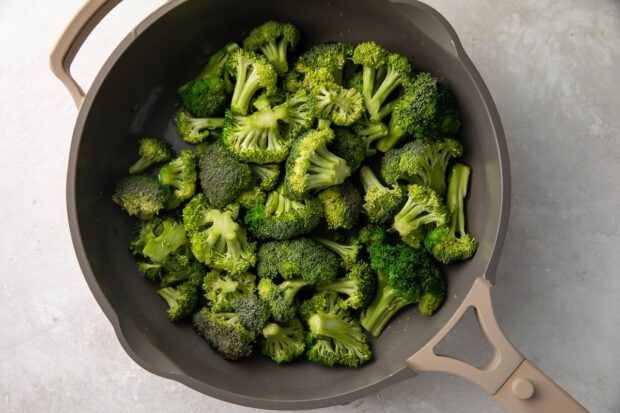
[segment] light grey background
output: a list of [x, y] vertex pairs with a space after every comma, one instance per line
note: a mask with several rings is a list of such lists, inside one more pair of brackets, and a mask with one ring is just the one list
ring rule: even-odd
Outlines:
[[[620, 183], [620, 73], [620, 2], [609, 0], [503, 0], [427, 0], [451, 22], [494, 96], [507, 136], [513, 182], [511, 219], [493, 293], [497, 318], [516, 347], [593, 412], [620, 412]], [[250, 412], [255, 410], [227, 404], [198, 393], [172, 381], [152, 375], [135, 364], [121, 349], [110, 325], [90, 293], [74, 256], [66, 220], [65, 184], [68, 149], [77, 112], [70, 97], [48, 69], [48, 54], [67, 23], [84, 1], [80, 0], [0, 0], [0, 323], [0, 412], [187, 412]], [[501, 412], [501, 408], [481, 391], [462, 379], [427, 373], [348, 405], [319, 410], [323, 412]], [[99, 26], [80, 53], [74, 65], [74, 75], [86, 89], [115, 45], [163, 0], [126, 0]], [[480, 354], [484, 347], [470, 319], [443, 346], [461, 357], [480, 362], [488, 355]]]

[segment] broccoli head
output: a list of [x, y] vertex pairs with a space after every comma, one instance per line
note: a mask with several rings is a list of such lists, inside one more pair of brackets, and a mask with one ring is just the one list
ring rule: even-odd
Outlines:
[[333, 252], [336, 253], [341, 260], [341, 266], [348, 270], [359, 261], [363, 259], [363, 244], [358, 242], [354, 242], [350, 244], [343, 244], [328, 238], [316, 236], [311, 239], [313, 239], [326, 247]]
[[188, 143], [196, 145], [204, 141], [208, 137], [214, 134], [214, 131], [220, 130], [224, 124], [224, 117], [194, 117], [186, 111], [180, 110], [175, 116], [175, 125], [177, 133], [182, 140]]
[[334, 131], [334, 139], [327, 148], [337, 156], [345, 160], [351, 169], [351, 171], [355, 171], [360, 167], [367, 157], [366, 144], [365, 137], [357, 133], [354, 127], [341, 127], [335, 126], [331, 129]]
[[317, 196], [323, 206], [324, 216], [328, 229], [351, 229], [358, 224], [362, 210], [362, 197], [359, 190], [351, 183], [346, 180], [343, 184], [330, 187], [319, 192]]
[[177, 92], [180, 100], [184, 108], [192, 115], [198, 118], [205, 118], [222, 116], [229, 102], [229, 97], [226, 85], [224, 79], [218, 76], [206, 76], [189, 81], [180, 87]]
[[114, 192], [112, 196], [112, 200], [131, 216], [146, 220], [151, 219], [164, 209], [170, 192], [161, 184], [156, 176], [143, 174], [130, 175], [122, 179], [116, 184]]
[[295, 70], [299, 73], [306, 75], [309, 73], [324, 70], [328, 72], [332, 80], [338, 85], [342, 85], [345, 76], [346, 68], [350, 63], [354, 47], [350, 44], [343, 42], [324, 42], [312, 46], [298, 57], [295, 66]]
[[139, 159], [129, 167], [129, 174], [135, 174], [143, 172], [152, 166], [158, 163], [162, 163], [168, 161], [172, 156], [172, 151], [167, 141], [163, 139], [155, 138], [143, 138], [138, 141], [138, 149]]
[[235, 302], [238, 299], [255, 293], [256, 287], [256, 276], [249, 272], [245, 272], [233, 274], [226, 271], [211, 269], [205, 275], [202, 281], [202, 289], [209, 308], [217, 312], [230, 312], [234, 310]]
[[[364, 113], [364, 103], [362, 94], [354, 88], [348, 89], [334, 82], [326, 82], [322, 83], [315, 83], [310, 88], [311, 92], [309, 96], [310, 107], [316, 118], [329, 120], [339, 126], [347, 126], [351, 125], [360, 119]], [[304, 84], [308, 85], [309, 81]]]
[[269, 310], [274, 321], [278, 323], [287, 323], [297, 315], [299, 304], [298, 295], [299, 291], [308, 285], [308, 282], [301, 279], [289, 279], [278, 283], [269, 278], [260, 278], [257, 287], [258, 297], [269, 306]]
[[298, 317], [294, 317], [287, 322], [281, 325], [274, 322], [270, 322], [263, 328], [261, 333], [262, 339], [260, 343], [262, 354], [268, 357], [279, 364], [293, 361], [303, 355], [306, 349], [305, 342], [305, 329]]
[[240, 323], [247, 329], [258, 334], [261, 332], [268, 322], [271, 316], [270, 306], [266, 302], [262, 300], [255, 294], [246, 294], [233, 301], [233, 311], [238, 315]]
[[170, 189], [170, 193], [166, 205], [166, 209], [174, 209], [193, 196], [195, 192], [197, 183], [197, 162], [195, 153], [191, 150], [187, 149], [180, 150], [180, 155], [162, 166], [159, 171], [158, 176], [160, 183]]
[[389, 224], [403, 206], [407, 198], [406, 193], [401, 186], [397, 184], [390, 187], [383, 185], [379, 180], [370, 167], [365, 166], [360, 169], [360, 178], [364, 191], [363, 203], [362, 207], [369, 221], [375, 224]]
[[317, 291], [331, 291], [340, 294], [343, 300], [342, 303], [346, 308], [350, 308], [356, 310], [364, 308], [370, 304], [374, 297], [376, 286], [376, 277], [375, 273], [367, 262], [361, 261], [357, 261], [349, 266], [345, 274], [328, 283], [317, 285]]
[[243, 327], [235, 313], [221, 313], [215, 312], [206, 307], [203, 307], [192, 315], [192, 324], [194, 329], [210, 346], [221, 354], [227, 360], [234, 361], [249, 357], [253, 352], [254, 345], [256, 338], [256, 334]]
[[282, 74], [288, 71], [288, 53], [294, 50], [300, 39], [300, 30], [291, 23], [268, 21], [254, 28], [250, 32], [243, 42], [244, 49], [262, 53], [273, 66], [278, 74]]
[[197, 308], [199, 300], [199, 287], [194, 283], [190, 281], [187, 281], [176, 286], [170, 286], [159, 288], [157, 292], [168, 304], [167, 314], [169, 319], [175, 322], [189, 318]]

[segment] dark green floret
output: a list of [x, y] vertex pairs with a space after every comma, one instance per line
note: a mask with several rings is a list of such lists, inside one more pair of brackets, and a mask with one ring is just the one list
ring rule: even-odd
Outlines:
[[328, 283], [316, 286], [317, 291], [331, 291], [339, 294], [343, 300], [342, 303], [346, 308], [350, 308], [356, 310], [364, 308], [368, 306], [374, 297], [376, 286], [376, 277], [375, 273], [367, 262], [362, 261], [358, 261], [348, 266], [345, 274]]
[[329, 144], [328, 149], [337, 156], [345, 160], [353, 172], [357, 170], [367, 158], [367, 143], [363, 135], [357, 133], [355, 127], [341, 127], [335, 126], [331, 128], [334, 132], [334, 140]]
[[169, 319], [174, 322], [183, 320], [189, 318], [197, 308], [199, 300], [199, 287], [189, 280], [176, 286], [171, 286], [160, 288], [156, 291], [168, 304], [167, 314]]
[[130, 174], [135, 174], [143, 172], [152, 166], [158, 163], [162, 163], [168, 161], [172, 156], [172, 151], [167, 141], [163, 139], [155, 138], [143, 138], [138, 141], [138, 150], [139, 158], [135, 163], [130, 166], [129, 171]]
[[262, 338], [260, 346], [262, 354], [270, 358], [278, 364], [290, 362], [301, 357], [304, 353], [306, 348], [305, 343], [305, 329], [299, 318], [295, 317], [281, 325], [272, 321], [266, 325], [261, 332]]
[[239, 316], [239, 321], [243, 327], [257, 334], [261, 333], [261, 332], [268, 322], [271, 316], [270, 306], [266, 302], [262, 300], [254, 293], [244, 295], [233, 301], [233, 311]]
[[218, 313], [204, 307], [193, 314], [192, 323], [195, 330], [199, 335], [205, 339], [208, 344], [222, 355], [227, 360], [234, 361], [248, 357], [252, 354], [255, 341], [256, 335], [242, 326], [236, 313]]
[[365, 166], [360, 169], [360, 180], [364, 190], [363, 209], [370, 222], [376, 224], [387, 224], [391, 223], [394, 217], [400, 210], [403, 206], [407, 198], [406, 193], [400, 185], [386, 186], [379, 180], [370, 167]]
[[130, 215], [142, 219], [151, 219], [164, 209], [169, 193], [165, 187], [161, 185], [156, 176], [139, 174], [137, 175], [130, 175], [120, 180], [117, 184], [111, 199]]
[[294, 50], [300, 39], [300, 30], [292, 24], [283, 22], [268, 21], [251, 30], [249, 34], [244, 40], [243, 45], [244, 49], [262, 53], [273, 66], [278, 74], [282, 74], [288, 71], [288, 53]]

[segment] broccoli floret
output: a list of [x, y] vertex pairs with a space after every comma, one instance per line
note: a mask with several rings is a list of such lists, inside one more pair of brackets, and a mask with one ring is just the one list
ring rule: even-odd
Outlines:
[[430, 187], [441, 197], [445, 196], [446, 186], [446, 177], [448, 165], [451, 160], [462, 156], [462, 144], [453, 137], [433, 140], [425, 139], [417, 139], [404, 145], [400, 148], [393, 148], [383, 155], [381, 166], [381, 175], [387, 184], [394, 185], [402, 181], [418, 184]]
[[166, 209], [172, 209], [179, 206], [194, 195], [197, 183], [197, 162], [195, 153], [191, 150], [187, 149], [180, 150], [180, 155], [167, 163], [160, 168], [158, 175], [160, 183], [170, 189], [170, 193], [166, 205]]
[[397, 89], [412, 80], [413, 74], [413, 66], [407, 58], [397, 53], [392, 53], [382, 46], [373, 41], [367, 41], [358, 44], [355, 48], [352, 57], [353, 62], [362, 66], [363, 77], [362, 82], [362, 92], [366, 109], [372, 121], [379, 121], [392, 112], [394, 100], [390, 98]]
[[224, 124], [224, 117], [194, 117], [190, 114], [182, 110], [177, 112], [175, 119], [175, 125], [177, 133], [182, 140], [191, 144], [198, 144], [204, 141], [208, 137], [212, 135], [216, 130], [220, 130]]
[[340, 261], [337, 255], [319, 242], [309, 238], [302, 237], [288, 240], [264, 242], [258, 250], [257, 271], [259, 277], [275, 279], [279, 276], [287, 280], [300, 279], [311, 285], [316, 285], [330, 282], [337, 277]]
[[[190, 281], [197, 285], [201, 284], [205, 271], [205, 267], [193, 257], [188, 245], [186, 245], [172, 253], [163, 262], [151, 262], [153, 261], [142, 262], [138, 264], [138, 271], [146, 278], [159, 283], [161, 287], [172, 286], [184, 282]], [[158, 270], [156, 266], [160, 266]], [[155, 277], [150, 276], [155, 274]]]
[[233, 311], [238, 315], [240, 324], [247, 329], [258, 334], [263, 330], [271, 316], [270, 306], [254, 294], [246, 294], [233, 301]]
[[377, 147], [381, 152], [386, 152], [401, 142], [404, 137], [409, 136], [416, 138], [429, 138], [448, 137], [456, 135], [460, 127], [460, 116], [456, 100], [451, 90], [436, 78], [427, 73], [420, 73], [411, 84], [406, 87], [404, 93], [395, 104], [388, 125], [388, 134], [377, 142]]
[[242, 208], [249, 209], [253, 208], [256, 204], [265, 202], [267, 195], [267, 193], [258, 186], [251, 186], [250, 188], [242, 192], [237, 198], [234, 202], [239, 204]]
[[358, 321], [349, 314], [342, 303], [337, 293], [328, 291], [317, 293], [302, 303], [300, 310], [301, 317], [308, 326], [306, 355], [310, 361], [326, 366], [343, 365], [351, 367], [357, 367], [372, 359], [372, 353], [368, 339]]
[[195, 330], [199, 335], [205, 339], [208, 344], [222, 355], [227, 360], [234, 361], [248, 357], [252, 354], [254, 344], [257, 336], [252, 332], [243, 327], [239, 321], [238, 316], [234, 313], [220, 313], [212, 311], [206, 307], [204, 307], [193, 314], [192, 323]]
[[362, 207], [370, 222], [376, 224], [389, 224], [403, 206], [407, 198], [406, 194], [403, 188], [397, 184], [390, 187], [383, 185], [379, 180], [370, 167], [365, 166], [360, 169], [360, 178], [364, 191], [364, 201]]
[[359, 168], [367, 157], [366, 146], [366, 142], [364, 137], [356, 132], [352, 127], [341, 127], [335, 126], [331, 129], [334, 131], [334, 139], [327, 148], [337, 156], [345, 160], [353, 172]]
[[261, 345], [262, 354], [270, 358], [278, 364], [283, 363], [290, 362], [298, 358], [304, 354], [306, 348], [305, 343], [305, 331], [302, 323], [296, 316], [283, 325], [273, 322], [268, 323], [263, 329], [261, 333], [262, 336]]
[[281, 172], [281, 168], [279, 164], [249, 164], [250, 167], [253, 174], [258, 180], [258, 188], [265, 191], [271, 191], [275, 189], [278, 185], [280, 181]]
[[143, 138], [138, 141], [138, 150], [139, 158], [135, 163], [130, 166], [129, 171], [130, 174], [137, 174], [143, 172], [152, 166], [158, 163], [162, 163], [168, 161], [172, 156], [172, 151], [167, 141], [163, 139], [155, 138]]
[[296, 93], [284, 102], [276, 106], [272, 107], [271, 103], [266, 95], [262, 95], [254, 102], [259, 109], [248, 115], [239, 114], [232, 110], [226, 112], [222, 135], [222, 141], [228, 149], [240, 159], [244, 161], [262, 164], [281, 162], [286, 158], [294, 139], [302, 132], [309, 128], [314, 119], [308, 103], [307, 95], [305, 89], [299, 89]]
[[359, 190], [350, 182], [346, 181], [342, 184], [327, 188], [318, 193], [317, 197], [323, 205], [324, 216], [328, 229], [334, 230], [342, 228], [345, 229], [351, 229], [358, 224], [362, 210], [362, 197]]
[[198, 174], [200, 183], [202, 190], [210, 204], [217, 208], [223, 208], [237, 198], [250, 185], [252, 178], [252, 173], [250, 167], [246, 164], [238, 160], [223, 146], [219, 144], [214, 144], [206, 146], [198, 158]]
[[136, 225], [136, 235], [130, 243], [130, 251], [134, 254], [139, 254], [149, 259], [153, 262], [160, 263], [166, 260], [172, 254], [181, 247], [187, 244], [187, 238], [185, 229], [182, 223], [171, 217], [162, 218], [156, 217], [149, 220], [140, 220]]
[[344, 42], [327, 42], [314, 45], [298, 57], [295, 66], [295, 70], [299, 73], [306, 75], [311, 72], [315, 72], [321, 69], [326, 70], [335, 83], [339, 85], [343, 85], [344, 74], [348, 65], [354, 48], [352, 45]]
[[228, 74], [234, 78], [234, 86], [230, 104], [230, 110], [241, 115], [247, 115], [251, 100], [256, 95], [259, 90], [264, 89], [267, 95], [271, 95], [275, 93], [277, 89], [277, 73], [272, 64], [262, 55], [241, 48], [231, 52], [225, 64], [225, 69]]
[[319, 242], [330, 250], [338, 255], [342, 262], [342, 266], [347, 270], [363, 258], [363, 251], [362, 244], [360, 243], [343, 244], [327, 238], [317, 236], [312, 238], [318, 242]]
[[189, 280], [174, 287], [171, 286], [160, 288], [156, 291], [168, 304], [167, 314], [169, 319], [174, 322], [186, 319], [191, 316], [196, 309], [199, 301], [199, 287]]
[[322, 203], [317, 199], [312, 197], [297, 201], [287, 196], [284, 186], [280, 185], [277, 189], [268, 194], [265, 202], [257, 202], [249, 209], [244, 218], [244, 222], [248, 230], [259, 239], [274, 239], [281, 240], [291, 238], [310, 233], [320, 222], [323, 215]]
[[448, 211], [448, 223], [430, 230], [425, 237], [424, 244], [425, 248], [441, 263], [448, 264], [469, 259], [475, 254], [478, 245], [477, 240], [466, 232], [466, 219], [464, 205], [464, 201], [467, 194], [470, 172], [470, 168], [466, 165], [458, 163], [452, 167], [449, 177], [446, 199], [446, 204]]
[[388, 323], [400, 310], [409, 305], [422, 302], [422, 297], [428, 292], [433, 292], [423, 302], [422, 307], [425, 315], [429, 315], [441, 304], [442, 300], [434, 300], [435, 305], [426, 306], [432, 302], [431, 297], [438, 298], [445, 295], [445, 280], [443, 274], [425, 250], [413, 248], [401, 243], [394, 245], [377, 242], [368, 247], [371, 268], [376, 271], [377, 276], [376, 293], [371, 303], [360, 313], [360, 324], [373, 336], [378, 337]]
[[373, 244], [378, 243], [384, 243], [389, 241], [391, 235], [385, 227], [377, 224], [371, 223], [358, 229], [357, 233], [353, 237], [351, 242], [355, 245], [359, 245], [363, 247], [367, 247]]
[[234, 274], [216, 269], [212, 269], [205, 274], [202, 284], [202, 288], [209, 307], [214, 311], [219, 312], [230, 312], [234, 310], [235, 300], [255, 293], [256, 287], [256, 276], [249, 272], [245, 272]]
[[161, 184], [156, 176], [141, 174], [136, 175], [130, 175], [120, 180], [115, 187], [112, 200], [131, 216], [135, 216], [140, 219], [147, 220], [152, 218], [158, 214], [164, 208], [170, 192]]
[[375, 273], [367, 262], [361, 261], [357, 261], [348, 267], [345, 275], [337, 278], [333, 281], [326, 284], [321, 284], [316, 286], [317, 291], [330, 291], [335, 292], [344, 296], [342, 302], [346, 308], [350, 308], [355, 310], [364, 308], [370, 304], [374, 297], [376, 286], [376, 277]]
[[399, 234], [403, 242], [412, 247], [417, 248], [422, 248], [425, 236], [428, 231], [434, 227], [443, 225], [447, 222], [448, 213], [447, 209], [440, 197], [430, 188], [422, 185], [412, 184], [407, 187], [407, 199], [403, 207], [394, 217], [393, 223], [391, 228]]
[[293, 144], [285, 165], [285, 183], [288, 194], [293, 198], [300, 199], [309, 193], [319, 191], [328, 187], [341, 184], [351, 173], [351, 169], [347, 164], [345, 160], [335, 155], [327, 149], [327, 144], [334, 140], [334, 132], [328, 127], [321, 127], [316, 129], [310, 129], [297, 138]]
[[361, 141], [361, 145], [365, 151], [365, 158], [374, 155], [377, 151], [374, 143], [388, 134], [388, 128], [382, 121], [369, 121], [361, 118], [359, 121], [352, 125], [353, 130], [355, 134]]
[[228, 43], [211, 55], [208, 59], [201, 72], [198, 77], [214, 76], [223, 77], [225, 74], [225, 65], [228, 58], [232, 52], [240, 48], [239, 44], [235, 42], [228, 42]]
[[[364, 113], [364, 101], [361, 93], [355, 89], [347, 89], [334, 82], [325, 82], [323, 83], [313, 83], [310, 87], [309, 103], [313, 113], [317, 118], [329, 120], [339, 126], [347, 126], [351, 125], [360, 119]], [[308, 81], [304, 85], [307, 85], [312, 82]]]
[[288, 52], [293, 51], [299, 42], [300, 38], [300, 30], [292, 24], [288, 23], [272, 21], [268, 21], [254, 28], [244, 40], [243, 45], [244, 49], [262, 53], [273, 66], [278, 74], [282, 74], [288, 71]]
[[286, 323], [292, 319], [297, 315], [299, 304], [297, 297], [300, 290], [310, 283], [301, 279], [288, 279], [278, 283], [274, 282], [271, 278], [260, 278], [257, 287], [258, 297], [268, 305], [273, 320], [278, 323]]
[[221, 210], [210, 207], [204, 194], [199, 192], [183, 207], [183, 223], [189, 235], [191, 250], [197, 260], [214, 268], [225, 270], [233, 274], [239, 274], [246, 271], [256, 263], [256, 243], [248, 241], [244, 228], [235, 221], [239, 210]]

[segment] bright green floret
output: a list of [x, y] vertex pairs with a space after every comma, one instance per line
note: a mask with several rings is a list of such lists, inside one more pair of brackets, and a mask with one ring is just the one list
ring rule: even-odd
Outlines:
[[130, 166], [129, 171], [130, 174], [135, 174], [143, 172], [152, 166], [158, 163], [162, 163], [168, 161], [172, 156], [172, 151], [167, 141], [163, 139], [155, 138], [143, 138], [138, 141], [138, 150], [139, 158], [135, 163]]
[[478, 244], [476, 240], [466, 232], [466, 218], [465, 214], [464, 201], [467, 195], [470, 172], [470, 168], [463, 164], [457, 163], [452, 167], [448, 183], [448, 188], [446, 198], [446, 203], [448, 210], [448, 223], [429, 231], [426, 236], [424, 242], [425, 248], [440, 262], [446, 264], [462, 261], [469, 259], [475, 254]]
[[287, 323], [297, 315], [299, 304], [297, 297], [300, 290], [309, 285], [309, 283], [301, 279], [288, 279], [281, 282], [277, 283], [270, 278], [261, 278], [257, 284], [258, 297], [268, 305], [273, 320], [278, 323]]
[[304, 353], [306, 348], [305, 343], [305, 332], [304, 327], [299, 318], [295, 317], [283, 325], [273, 322], [268, 323], [263, 329], [261, 333], [263, 339], [260, 344], [262, 353], [278, 364], [290, 362], [301, 357]]
[[162, 263], [180, 248], [187, 244], [187, 240], [186, 231], [182, 223], [171, 217], [162, 218], [158, 217], [151, 218], [153, 219], [139, 221], [136, 225], [136, 235], [130, 243], [130, 250], [134, 255], [138, 254], [156, 263]]
[[272, 64], [263, 56], [249, 50], [241, 49], [232, 51], [225, 64], [225, 69], [228, 74], [234, 78], [234, 86], [230, 104], [230, 109], [234, 112], [241, 115], [247, 115], [252, 98], [257, 95], [259, 90], [264, 90], [267, 95], [273, 95], [277, 89], [277, 73]]
[[376, 277], [375, 273], [367, 262], [361, 261], [357, 261], [348, 267], [345, 274], [326, 284], [321, 284], [316, 287], [317, 291], [331, 291], [340, 294], [343, 300], [342, 302], [345, 307], [356, 310], [364, 308], [370, 304], [374, 297], [376, 286]]
[[342, 365], [352, 367], [358, 367], [372, 359], [372, 353], [368, 339], [358, 321], [350, 315], [335, 292], [325, 291], [317, 293], [301, 305], [300, 312], [301, 316], [308, 328], [307, 339], [307, 348], [306, 355], [310, 361], [330, 367], [337, 365]]
[[284, 186], [280, 185], [276, 190], [269, 192], [264, 202], [258, 201], [249, 209], [244, 218], [244, 222], [249, 232], [260, 239], [272, 239], [281, 240], [295, 237], [310, 233], [320, 222], [323, 215], [323, 209], [320, 201], [312, 197], [300, 200], [291, 199], [286, 193]]
[[189, 281], [175, 286], [171, 286], [160, 288], [156, 291], [168, 304], [167, 314], [169, 319], [174, 322], [186, 319], [190, 317], [196, 309], [199, 301], [199, 287]]
[[343, 42], [326, 42], [313, 45], [298, 58], [295, 65], [295, 70], [307, 76], [308, 73], [324, 70], [328, 72], [333, 82], [339, 85], [343, 85], [344, 74], [346, 71], [346, 67], [350, 65], [351, 56], [353, 52], [353, 45]]
[[376, 224], [389, 224], [400, 210], [403, 206], [407, 198], [406, 193], [400, 185], [386, 186], [379, 180], [370, 167], [365, 166], [360, 169], [360, 180], [364, 190], [363, 209], [370, 222]]
[[170, 189], [170, 194], [166, 206], [167, 209], [172, 209], [179, 206], [194, 195], [196, 190], [198, 173], [197, 172], [197, 161], [195, 153], [191, 150], [187, 149], [180, 150], [180, 155], [162, 166], [159, 171], [158, 176], [160, 183]]
[[156, 176], [148, 175], [139, 174], [135, 175], [130, 175], [120, 180], [115, 187], [112, 200], [131, 216], [146, 220], [150, 219], [157, 215], [163, 209], [168, 198], [168, 192], [166, 188], [162, 186]]
[[285, 171], [285, 181], [286, 189], [291, 197], [299, 199], [304, 197], [308, 194], [317, 192], [328, 187], [341, 184], [352, 172], [345, 160], [335, 155], [327, 149], [327, 144], [334, 139], [334, 132], [329, 128], [309, 129], [295, 140], [286, 162]]
[[347, 126], [351, 125], [360, 119], [364, 113], [364, 102], [362, 94], [355, 89], [347, 89], [334, 82], [327, 82], [320, 84], [316, 84], [311, 88], [310, 99], [310, 105], [315, 116], [320, 119], [327, 119], [339, 126]]
[[349, 269], [359, 261], [363, 259], [363, 249], [360, 243], [343, 244], [327, 238], [317, 236], [312, 238], [319, 242], [333, 252], [336, 253], [341, 260], [341, 264], [345, 269]]
[[252, 354], [256, 336], [253, 332], [248, 330], [242, 326], [236, 313], [218, 313], [204, 307], [194, 313], [192, 320], [192, 324], [195, 330], [210, 346], [221, 354], [227, 360], [234, 361], [248, 357]]
[[463, 151], [462, 144], [457, 140], [452, 138], [432, 139], [417, 139], [399, 148], [392, 149], [383, 156], [381, 164], [381, 175], [385, 182], [391, 185], [395, 185], [401, 182], [418, 184], [432, 188], [439, 196], [444, 197], [446, 190], [446, 178], [448, 165], [451, 160], [461, 156]]
[[177, 133], [182, 140], [191, 144], [198, 144], [202, 142], [216, 131], [220, 130], [224, 124], [224, 117], [194, 117], [187, 112], [180, 110], [175, 117], [175, 125]]
[[[189, 249], [188, 243], [167, 256], [164, 260], [155, 262], [150, 260], [141, 261], [137, 263], [138, 272], [145, 278], [159, 284], [160, 287], [172, 286], [183, 282], [190, 281], [196, 284], [201, 284], [203, 276], [206, 271], [204, 266], [194, 258]], [[141, 255], [141, 249], [136, 253]]]
[[262, 53], [273, 66], [278, 74], [282, 74], [288, 71], [288, 53], [294, 50], [300, 39], [300, 31], [293, 24], [273, 21], [268, 21], [254, 28], [244, 40], [243, 45], [244, 49]]
[[370, 305], [362, 310], [360, 317], [361, 325], [373, 336], [378, 337], [392, 318], [402, 309], [412, 304], [423, 303], [417, 306], [424, 315], [431, 315], [443, 301], [445, 294], [445, 279], [443, 274], [425, 250], [416, 249], [403, 244], [390, 245], [383, 243], [374, 243], [368, 247], [370, 258], [370, 265], [377, 275], [377, 282], [376, 293]]
[[403, 207], [394, 217], [392, 226], [392, 230], [397, 231], [403, 242], [412, 247], [417, 248], [422, 248], [425, 236], [430, 229], [443, 225], [447, 222], [448, 215], [448, 211], [441, 198], [431, 188], [415, 184], [412, 184], [407, 187], [407, 199]]
[[342, 184], [330, 187], [319, 192], [317, 196], [323, 207], [324, 216], [328, 229], [332, 230], [339, 229], [351, 229], [358, 224], [362, 210], [362, 197], [358, 189], [351, 183], [346, 181]]
[[210, 308], [217, 312], [228, 312], [233, 311], [236, 300], [255, 293], [256, 287], [256, 276], [249, 272], [245, 272], [233, 274], [222, 270], [212, 269], [205, 274], [202, 284], [202, 289], [204, 292], [204, 296]]

